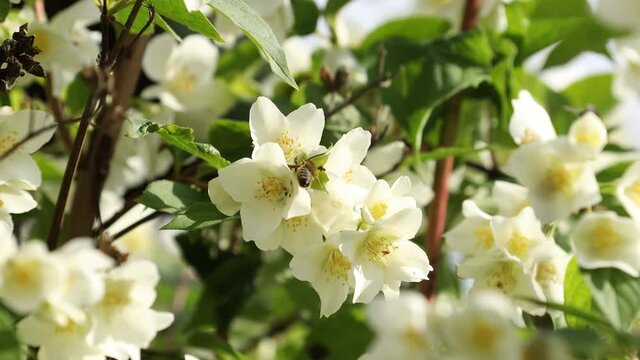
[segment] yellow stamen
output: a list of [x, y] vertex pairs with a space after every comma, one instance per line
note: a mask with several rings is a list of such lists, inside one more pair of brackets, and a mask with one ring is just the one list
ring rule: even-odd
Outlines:
[[371, 215], [375, 218], [373, 219], [377, 220], [383, 217], [386, 213], [388, 208], [387, 204], [383, 202], [378, 202], [380, 203], [375, 203], [370, 209]]
[[570, 193], [573, 189], [575, 184], [580, 174], [579, 169], [572, 169], [566, 165], [558, 162], [554, 164], [546, 171], [544, 184], [548, 191]]
[[481, 248], [486, 249], [490, 249], [494, 244], [494, 238], [492, 230], [488, 224], [477, 229], [475, 233], [477, 239], [477, 243]]
[[521, 257], [527, 254], [529, 250], [530, 246], [530, 240], [519, 232], [520, 231], [515, 231], [507, 242], [506, 247], [509, 253], [517, 257]]
[[326, 280], [330, 280], [336, 278], [340, 279], [345, 285], [348, 280], [348, 275], [351, 270], [351, 265], [347, 258], [338, 250], [336, 249], [331, 251], [329, 255], [325, 264], [324, 271], [325, 276]]
[[640, 207], [640, 179], [638, 179], [630, 186], [626, 188], [624, 192], [636, 205]]

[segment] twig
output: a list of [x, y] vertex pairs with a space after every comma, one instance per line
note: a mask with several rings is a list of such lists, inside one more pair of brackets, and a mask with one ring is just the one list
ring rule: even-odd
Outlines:
[[73, 140], [70, 133], [67, 128], [63, 125], [65, 118], [63, 109], [61, 101], [53, 95], [53, 81], [52, 74], [48, 72], [45, 82], [45, 91], [47, 100], [47, 104], [52, 113], [54, 118], [59, 125], [58, 127], [58, 131], [68, 151], [72, 149], [73, 144]]
[[47, 22], [47, 16], [44, 3], [44, 0], [36, 0], [34, 3], [34, 10], [36, 17], [37, 21], [43, 23]]
[[73, 145], [72, 151], [64, 174], [53, 217], [47, 241], [48, 247], [52, 250], [56, 248], [68, 197], [75, 173], [77, 169], [88, 129], [98, 101], [98, 97], [99, 89], [94, 89], [92, 95], [89, 99], [83, 113], [78, 130]]
[[401, 68], [392, 73], [382, 76], [378, 78], [374, 81], [370, 83], [365, 86], [341, 103], [334, 108], [326, 112], [325, 119], [328, 119], [354, 103], [369, 93], [379, 88], [386, 88], [390, 86], [394, 78], [397, 77], [401, 70]]
[[[15, 144], [10, 148], [6, 151], [0, 155], [0, 161], [1, 161], [8, 157], [22, 146], [36, 137], [48, 131], [50, 131], [60, 126], [57, 122], [56, 124], [49, 125], [39, 129], [31, 132], [20, 141]], [[79, 122], [83, 118], [75, 118], [77, 119], [64, 120], [62, 123], [63, 125], [67, 125]]]
[[[448, 203], [448, 180], [453, 168], [454, 157], [448, 157], [437, 161], [436, 166], [433, 188], [435, 196], [428, 208], [428, 225], [425, 237], [425, 247], [433, 269], [429, 281], [421, 282], [421, 290], [427, 298], [432, 299], [435, 295], [440, 265], [440, 258], [442, 238], [445, 228]], [[458, 129], [462, 93], [457, 93], [449, 103], [449, 115], [443, 126], [440, 139], [440, 147], [450, 147], [455, 145]], [[463, 18], [462, 31], [466, 31], [475, 27], [480, 4], [480, 0], [466, 0]]]
[[158, 217], [162, 215], [162, 213], [156, 211], [140, 219], [112, 236], [112, 240], [115, 240], [125, 235], [139, 226]]

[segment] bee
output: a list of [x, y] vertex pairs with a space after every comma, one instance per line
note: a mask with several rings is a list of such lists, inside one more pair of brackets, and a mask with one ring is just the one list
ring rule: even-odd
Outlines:
[[295, 160], [297, 165], [289, 166], [294, 170], [299, 186], [306, 188], [310, 187], [314, 181], [319, 177], [322, 179], [322, 175], [325, 170], [322, 165], [318, 165], [316, 162], [318, 157], [325, 154], [320, 154], [307, 159], [301, 157]]

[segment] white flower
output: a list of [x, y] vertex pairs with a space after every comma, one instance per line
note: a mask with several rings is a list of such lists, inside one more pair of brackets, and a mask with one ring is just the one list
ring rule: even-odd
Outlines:
[[556, 138], [556, 133], [550, 118], [547, 112], [540, 104], [536, 102], [528, 91], [524, 90], [519, 92], [517, 99], [512, 100], [513, 110], [513, 114], [510, 120], [509, 127], [510, 134], [516, 143], [520, 145], [549, 140]]
[[369, 324], [376, 335], [374, 342], [369, 346], [367, 359], [378, 359], [382, 360], [391, 359], [422, 360], [420, 359], [436, 358], [438, 348], [434, 344], [432, 324], [428, 322], [429, 309], [426, 298], [418, 292], [409, 291], [401, 294], [399, 298], [391, 300], [375, 299], [367, 308], [367, 318]]
[[[0, 220], [0, 274], [2, 274], [3, 267], [7, 260], [11, 258], [17, 251], [18, 247], [15, 239], [12, 233], [13, 230], [11, 222]], [[2, 286], [2, 276], [0, 276], [0, 289]]]
[[640, 4], [634, 0], [594, 0], [589, 2], [593, 9], [595, 15], [603, 21], [615, 27], [622, 27], [637, 31], [640, 31], [640, 25], [637, 20], [640, 15]]
[[34, 57], [43, 67], [51, 78], [54, 94], [58, 96], [62, 93], [64, 86], [71, 82], [78, 72], [85, 67], [94, 64], [99, 53], [100, 33], [89, 31], [88, 26], [99, 21], [100, 12], [92, 0], [81, 0], [72, 5], [54, 16], [49, 23], [42, 23], [35, 21], [29, 23], [29, 32], [35, 36], [34, 44], [42, 51]]
[[634, 37], [616, 41], [614, 49], [618, 65], [615, 70], [614, 75], [613, 92], [619, 97], [625, 99], [637, 98], [640, 93], [640, 35]]
[[498, 180], [494, 182], [491, 197], [493, 202], [497, 208], [499, 215], [506, 216], [515, 216], [524, 208], [529, 205], [529, 191], [527, 188], [520, 185], [508, 182]]
[[324, 148], [319, 145], [324, 125], [324, 114], [322, 109], [318, 109], [311, 103], [304, 105], [285, 117], [270, 99], [260, 96], [250, 109], [250, 122], [251, 136], [255, 147], [254, 153], [259, 150], [262, 145], [269, 143], [277, 143], [284, 153], [287, 163], [293, 165], [297, 157], [301, 155], [308, 157], [324, 152]]
[[185, 5], [188, 11], [192, 12], [193, 11], [198, 11], [206, 7], [208, 1], [204, 0], [184, 0]]
[[416, 203], [414, 198], [408, 196], [411, 188], [411, 183], [408, 177], [400, 177], [395, 181], [391, 187], [385, 180], [379, 180], [372, 186], [368, 195], [364, 202], [364, 206], [362, 211], [364, 220], [372, 224], [379, 220], [382, 220], [391, 217], [403, 209], [412, 208], [416, 208]]
[[480, 254], [493, 250], [495, 246], [494, 234], [491, 225], [491, 216], [483, 211], [471, 200], [465, 200], [462, 205], [462, 213], [465, 219], [452, 229], [445, 234], [446, 240], [446, 244], [453, 249], [467, 255]]
[[256, 239], [264, 239], [266, 235], [271, 234], [279, 225], [282, 219], [288, 219], [309, 214], [311, 210], [310, 197], [306, 189], [300, 187], [295, 176], [289, 168], [281, 148], [276, 143], [268, 143], [261, 146], [253, 155], [253, 159], [244, 158], [220, 170], [219, 175], [224, 190], [237, 202], [241, 204], [240, 211], [244, 237], [247, 241], [256, 240], [256, 245], [264, 250], [274, 249], [271, 245], [261, 243]]
[[534, 275], [535, 282], [539, 285], [543, 292], [546, 301], [560, 304], [564, 304], [564, 282], [567, 265], [571, 258], [564, 250], [554, 243], [552, 243], [550, 251], [552, 257], [548, 259], [539, 261], [535, 264]]
[[640, 162], [636, 162], [628, 168], [620, 179], [618, 180], [616, 188], [616, 197], [629, 215], [638, 222], [640, 222]]
[[393, 297], [397, 296], [402, 281], [411, 282], [417, 282], [428, 278], [428, 273], [432, 270], [426, 253], [417, 245], [410, 240], [415, 236], [421, 224], [422, 216], [420, 209], [414, 208], [402, 210], [390, 218], [376, 222], [368, 231], [356, 231], [348, 230], [340, 233], [341, 249], [354, 266], [355, 283], [354, 302], [361, 302], [368, 303], [382, 290], [387, 297]]
[[400, 161], [406, 148], [404, 142], [400, 141], [395, 141], [384, 145], [376, 146], [369, 150], [368, 154], [364, 160], [363, 165], [369, 168], [374, 175], [379, 176], [387, 173], [393, 169]]
[[236, 214], [240, 210], [241, 204], [235, 201], [224, 189], [221, 182], [220, 177], [217, 177], [208, 182], [208, 193], [209, 197], [212, 202], [221, 213], [228, 216], [232, 216]]
[[[20, 184], [16, 184], [14, 181], [10, 181], [9, 184], [0, 185], [0, 222], [6, 223], [9, 227], [13, 228], [12, 220], [9, 214], [16, 214], [25, 213], [33, 209], [37, 206], [37, 202], [33, 198], [27, 191], [20, 189]], [[11, 182], [18, 186], [10, 186]]]
[[106, 288], [104, 296], [101, 301], [86, 310], [94, 325], [93, 332], [94, 341], [99, 344], [106, 355], [119, 360], [129, 359], [140, 360], [140, 349], [148, 347], [158, 331], [165, 329], [173, 322], [174, 314], [155, 311], [151, 309], [156, 297], [155, 287], [159, 280], [159, 275], [156, 266], [150, 261], [134, 259], [126, 262], [122, 265], [111, 270], [106, 277]]
[[68, 307], [69, 311], [76, 310], [95, 304], [104, 296], [104, 275], [106, 271], [114, 265], [114, 261], [103, 253], [96, 249], [92, 239], [88, 238], [77, 238], [71, 240], [55, 251], [52, 255], [61, 265], [63, 272], [63, 277], [64, 286], [59, 287], [49, 298], [48, 301], [60, 307]]
[[[41, 174], [37, 165], [29, 154], [33, 153], [39, 149], [50, 140], [55, 131], [55, 127], [49, 131], [45, 131], [41, 134], [32, 138], [21, 146], [8, 157], [0, 161], [0, 185], [9, 183], [11, 185], [23, 190], [36, 190], [41, 184]], [[43, 111], [33, 110], [22, 110], [12, 114], [8, 114], [4, 112], [0, 112], [0, 154], [4, 154], [15, 146], [32, 132], [37, 131], [54, 124], [53, 119], [49, 114]]]
[[542, 231], [540, 222], [536, 217], [532, 208], [526, 206], [517, 216], [509, 218], [498, 216], [492, 218], [491, 225], [495, 239], [496, 247], [504, 252], [508, 258], [522, 263], [525, 270], [530, 271], [535, 263], [541, 260], [548, 260], [553, 257], [552, 253], [555, 243], [547, 238]]
[[322, 229], [316, 222], [312, 215], [306, 215], [293, 217], [289, 219], [283, 219], [274, 232], [263, 238], [256, 239], [256, 243], [261, 243], [266, 248], [271, 248], [280, 246], [285, 250], [291, 254], [295, 254], [299, 251], [313, 246], [322, 243], [323, 239], [323, 233]]
[[640, 276], [640, 225], [631, 219], [618, 216], [612, 212], [597, 212], [584, 215], [576, 224], [570, 237], [571, 243], [574, 249], [577, 260], [580, 266], [589, 269], [611, 267], [621, 270], [635, 277]]
[[321, 303], [320, 315], [327, 317], [334, 313], [339, 309], [346, 299], [350, 290], [354, 285], [354, 280], [352, 266], [348, 259], [343, 255], [339, 248], [339, 238], [337, 235], [327, 239], [324, 243], [318, 244], [294, 253], [290, 265], [293, 275], [300, 280], [309, 281], [320, 297]]
[[24, 314], [35, 310], [62, 286], [64, 279], [64, 269], [60, 262], [49, 254], [45, 244], [40, 241], [30, 241], [22, 246], [6, 263], [0, 277], [0, 297], [9, 308], [18, 313]]
[[559, 139], [548, 142], [538, 142], [523, 146], [513, 152], [508, 160], [504, 170], [529, 189], [530, 202], [538, 217], [545, 223], [562, 219], [583, 208], [597, 204], [601, 201], [601, 197], [595, 175], [589, 164], [575, 160], [571, 153], [567, 153], [564, 139]]
[[285, 53], [287, 64], [292, 75], [298, 75], [310, 71], [312, 67], [312, 56], [316, 46], [309, 43], [308, 39], [300, 36], [293, 36], [286, 39], [282, 44], [282, 48]]
[[602, 151], [607, 143], [607, 130], [601, 119], [594, 112], [587, 112], [574, 122], [571, 125], [568, 136], [569, 142], [576, 148], [576, 152], [583, 156], [585, 160], [591, 160], [596, 158]]
[[[538, 284], [534, 282], [533, 274], [530, 272], [526, 272], [520, 261], [506, 259], [500, 260], [480, 256], [471, 258], [467, 260], [458, 266], [457, 271], [458, 276], [465, 278], [470, 278], [475, 279], [471, 292], [487, 289], [498, 291], [510, 297], [518, 297], [531, 298], [544, 301], [544, 293]], [[543, 307], [523, 301], [518, 301], [519, 305], [532, 314], [541, 315], [545, 312]]]
[[453, 358], [485, 360], [499, 359], [510, 360], [520, 359], [520, 346], [517, 335], [512, 324], [511, 319], [514, 310], [513, 306], [507, 298], [498, 293], [490, 292], [478, 292], [470, 296], [465, 307], [456, 311], [445, 324], [444, 333], [448, 341], [448, 347], [454, 356]]
[[423, 209], [433, 198], [434, 194], [432, 189], [433, 177], [433, 173], [435, 162], [431, 161], [426, 161], [415, 166], [412, 170], [406, 169], [399, 169], [389, 174], [384, 177], [387, 181], [392, 182], [403, 176], [407, 176], [411, 182], [411, 188], [409, 194], [411, 196], [416, 200], [416, 206]]
[[143, 91], [142, 96], [148, 98], [159, 98], [162, 104], [175, 111], [200, 110], [204, 109], [213, 110], [218, 114], [227, 110], [234, 101], [222, 85], [213, 79], [217, 65], [219, 54], [217, 47], [207, 38], [199, 34], [189, 35], [179, 45], [172, 35], [165, 33], [153, 38], [149, 44], [144, 56], [142, 66], [147, 76], [159, 84], [150, 86]]
[[323, 167], [329, 179], [325, 186], [327, 192], [314, 192], [312, 209], [313, 215], [321, 226], [327, 236], [345, 229], [354, 229], [361, 216], [360, 210], [371, 186], [377, 181], [369, 169], [360, 164], [365, 157], [371, 140], [371, 133], [360, 128], [356, 128], [343, 135], [329, 151], [327, 160]]
[[20, 341], [34, 347], [38, 347], [38, 360], [76, 359], [81, 360], [104, 360], [105, 356], [100, 349], [92, 345], [90, 339], [91, 326], [90, 322], [82, 312], [79, 316], [72, 317], [51, 306], [47, 305], [19, 321], [17, 325], [17, 334]]

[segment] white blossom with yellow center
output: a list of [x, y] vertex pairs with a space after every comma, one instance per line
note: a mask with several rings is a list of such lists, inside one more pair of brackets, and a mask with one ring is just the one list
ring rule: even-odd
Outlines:
[[300, 251], [314, 246], [323, 242], [323, 234], [322, 229], [311, 214], [308, 215], [298, 216], [287, 219], [283, 219], [280, 224], [273, 233], [269, 234], [266, 238], [256, 240], [256, 244], [261, 246], [261, 250], [272, 250], [281, 247], [290, 254], [294, 254]]
[[0, 297], [6, 306], [18, 313], [24, 314], [35, 310], [57, 291], [64, 283], [64, 270], [61, 262], [50, 255], [44, 243], [40, 241], [31, 241], [21, 246], [19, 250], [5, 262], [0, 277]]
[[491, 252], [495, 252], [495, 236], [491, 224], [492, 217], [483, 211], [471, 200], [466, 200], [463, 202], [462, 213], [465, 219], [445, 234], [447, 246], [454, 250], [459, 251], [465, 255], [476, 255]]
[[[564, 304], [564, 282], [567, 265], [571, 258], [561, 247], [553, 243], [550, 250], [551, 258], [539, 261], [535, 264], [534, 275], [534, 281], [540, 286], [545, 297], [545, 301], [560, 304]], [[550, 312], [552, 310], [546, 309]]]
[[444, 324], [443, 332], [447, 340], [448, 348], [452, 354], [452, 358], [487, 360], [493, 359], [520, 360], [520, 345], [512, 321], [514, 307], [508, 299], [501, 294], [490, 291], [482, 291], [470, 295], [465, 306], [458, 309]]
[[558, 139], [553, 141], [532, 143], [521, 147], [513, 152], [509, 158], [504, 170], [521, 184], [529, 189], [530, 202], [537, 216], [543, 223], [547, 223], [562, 219], [583, 208], [595, 205], [601, 201], [601, 197], [598, 184], [593, 170], [587, 162], [581, 161], [576, 161], [572, 154], [568, 152], [565, 139]]
[[[614, 74], [613, 92], [619, 97], [629, 99], [636, 98], [640, 93], [640, 86], [638, 82], [640, 79], [640, 36], [635, 35], [614, 41], [612, 48], [617, 64]], [[615, 1], [619, 2], [620, 0]]]
[[324, 152], [324, 148], [319, 145], [324, 125], [324, 115], [322, 109], [318, 109], [311, 103], [304, 105], [286, 116], [282, 114], [272, 101], [265, 97], [259, 97], [250, 109], [250, 128], [255, 152], [263, 145], [267, 143], [275, 143], [280, 146], [289, 165], [295, 165], [295, 160], [302, 155], [308, 157]]
[[339, 236], [335, 235], [327, 239], [324, 243], [316, 244], [298, 251], [294, 253], [290, 265], [293, 275], [300, 280], [310, 282], [314, 289], [319, 295], [321, 302], [321, 306], [320, 315], [328, 317], [339, 309], [346, 299], [350, 291], [354, 285], [354, 279], [352, 265], [339, 249]]
[[398, 295], [401, 282], [417, 282], [428, 278], [428, 273], [432, 270], [426, 253], [417, 245], [411, 241], [419, 229], [422, 219], [421, 209], [411, 208], [402, 210], [388, 218], [377, 222], [366, 231], [347, 230], [340, 233], [341, 249], [345, 255], [354, 266], [355, 283], [354, 296], [354, 302], [361, 302], [368, 303], [381, 291], [388, 297], [392, 298]]
[[541, 223], [536, 217], [532, 208], [526, 207], [516, 217], [508, 217], [496, 216], [491, 220], [491, 225], [495, 238], [496, 247], [500, 250], [510, 259], [518, 261], [522, 263], [524, 269], [528, 272], [532, 271], [534, 264], [543, 260], [550, 260], [553, 256], [553, 252], [555, 244], [552, 240], [548, 239], [542, 231]]
[[[520, 261], [508, 259], [496, 259], [480, 256], [469, 258], [458, 266], [457, 271], [458, 276], [464, 278], [475, 279], [471, 291], [473, 293], [482, 290], [488, 289], [500, 292], [505, 295], [511, 297], [533, 298], [542, 301], [546, 300], [545, 299], [541, 286], [534, 281], [533, 269], [527, 272]], [[518, 301], [518, 305], [528, 312], [537, 315], [542, 315], [545, 311], [544, 307], [524, 301]]]
[[601, 153], [607, 143], [607, 130], [602, 120], [594, 113], [589, 111], [573, 122], [570, 128], [568, 136], [569, 142], [574, 146], [577, 157], [587, 160], [594, 160]]
[[550, 118], [547, 112], [540, 104], [536, 102], [528, 91], [523, 90], [518, 93], [518, 98], [511, 101], [514, 109], [509, 125], [509, 130], [512, 137], [518, 145], [522, 145], [555, 139], [556, 133]]
[[[141, 94], [146, 98], [158, 98], [163, 105], [176, 112], [208, 110], [214, 110], [216, 115], [225, 112], [234, 102], [233, 98], [223, 85], [218, 81], [214, 81], [214, 74], [216, 70], [219, 56], [218, 48], [207, 38], [198, 34], [186, 36], [180, 44], [175, 39], [171, 34], [165, 33], [155, 37], [150, 41], [144, 56], [142, 66], [145, 73], [149, 78], [158, 84], [147, 87]], [[208, 115], [213, 116], [211, 111], [208, 111]]]
[[165, 329], [173, 322], [173, 314], [155, 311], [151, 309], [156, 297], [155, 287], [159, 280], [159, 274], [155, 264], [146, 260], [132, 259], [113, 269], [106, 275], [104, 296], [98, 303], [88, 308], [87, 312], [93, 325], [93, 341], [100, 345], [101, 351], [108, 356], [119, 359], [133, 358], [140, 359], [140, 349], [148, 347], [158, 331]]
[[220, 170], [219, 177], [223, 188], [235, 202], [240, 203], [240, 212], [243, 229], [243, 236], [246, 241], [255, 241], [259, 247], [270, 248], [269, 243], [263, 243], [278, 227], [283, 219], [287, 220], [295, 217], [308, 215], [311, 210], [310, 196], [305, 188], [300, 187], [294, 174], [288, 166], [282, 149], [276, 143], [268, 143], [261, 146], [254, 153], [252, 159], [242, 159]]
[[96, 346], [92, 343], [90, 334], [91, 330], [91, 323], [84, 313], [72, 317], [61, 310], [46, 304], [37, 311], [22, 319], [17, 325], [17, 334], [20, 341], [31, 346], [38, 347], [38, 359], [46, 360], [67, 359], [98, 360], [105, 360], [105, 354]]
[[635, 277], [640, 276], [640, 225], [629, 218], [621, 217], [612, 212], [595, 212], [584, 215], [576, 224], [570, 237], [577, 261], [580, 266], [588, 269], [614, 267]]
[[416, 208], [416, 202], [414, 198], [409, 195], [411, 187], [411, 183], [408, 177], [405, 176], [398, 178], [390, 187], [388, 182], [384, 180], [379, 180], [372, 186], [366, 199], [362, 211], [364, 220], [371, 224], [390, 217], [403, 209], [412, 208]]
[[638, 222], [640, 222], [640, 162], [636, 162], [628, 168], [620, 179], [618, 180], [616, 188], [616, 197], [629, 215]]
[[422, 294], [412, 291], [402, 292], [398, 299], [386, 300], [379, 298], [373, 301], [367, 308], [367, 319], [370, 326], [376, 335], [367, 352], [367, 359], [374, 360], [399, 359], [416, 360], [438, 358], [440, 347], [435, 338], [433, 326], [429, 319], [430, 311], [428, 302]]

